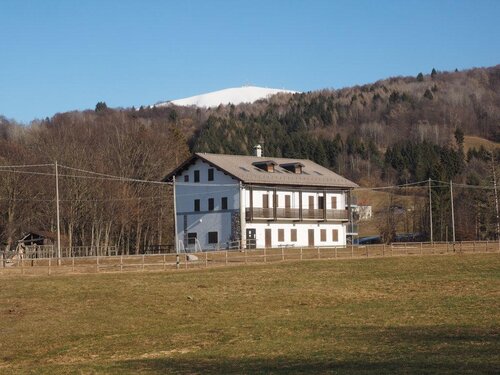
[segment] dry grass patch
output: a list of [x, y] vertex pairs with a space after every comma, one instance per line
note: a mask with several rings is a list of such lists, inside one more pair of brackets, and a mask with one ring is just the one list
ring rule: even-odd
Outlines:
[[13, 278], [0, 278], [3, 285], [0, 295], [0, 372], [7, 374], [30, 373], [200, 373], [274, 373], [278, 374], [299, 373], [496, 373], [500, 366], [499, 349], [499, 254], [467, 255], [286, 263], [173, 273], [142, 273]]

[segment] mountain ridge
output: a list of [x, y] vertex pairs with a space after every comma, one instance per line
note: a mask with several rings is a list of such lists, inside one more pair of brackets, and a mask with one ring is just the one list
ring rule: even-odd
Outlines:
[[258, 100], [262, 99], [266, 99], [274, 95], [282, 93], [289, 94], [294, 94], [299, 92], [290, 90], [269, 88], [254, 86], [242, 86], [223, 89], [197, 95], [184, 98], [161, 102], [154, 105], [154, 107], [162, 107], [172, 105], [180, 106], [208, 108], [218, 107], [220, 105], [226, 105], [231, 104], [236, 105], [244, 103], [253, 103]]

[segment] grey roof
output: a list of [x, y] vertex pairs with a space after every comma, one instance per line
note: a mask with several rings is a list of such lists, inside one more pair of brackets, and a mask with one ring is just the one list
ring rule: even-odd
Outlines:
[[[354, 188], [359, 186], [357, 184], [307, 159], [297, 159], [235, 155], [202, 153], [196, 153], [168, 175], [164, 180], [171, 180], [173, 175], [175, 175], [187, 168], [199, 158], [205, 161], [244, 183], [251, 184], [285, 185], [298, 186], [332, 187], [349, 188]], [[272, 161], [276, 163], [274, 172], [267, 172], [254, 166], [252, 163]], [[288, 164], [291, 163], [301, 163], [303, 173], [297, 174], [280, 167], [280, 164]]]

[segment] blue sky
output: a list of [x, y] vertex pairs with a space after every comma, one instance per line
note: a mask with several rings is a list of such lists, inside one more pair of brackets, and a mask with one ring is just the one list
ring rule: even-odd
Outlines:
[[325, 88], [337, 88], [370, 82], [391, 76], [429, 73], [432, 69], [449, 70], [496, 65], [500, 63], [500, 1], [402, 1], [340, 1], [288, 0], [206, 1], [50, 0], [0, 0], [0, 115], [26, 123], [36, 118], [50, 117], [58, 112], [94, 108], [97, 101], [104, 101], [111, 107], [138, 106], [246, 84], [303, 91]]

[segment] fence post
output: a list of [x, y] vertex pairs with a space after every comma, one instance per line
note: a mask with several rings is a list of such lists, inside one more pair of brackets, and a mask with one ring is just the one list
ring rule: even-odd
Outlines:
[[208, 253], [209, 252], [205, 251], [205, 266], [207, 269], [208, 265]]
[[318, 245], [317, 250], [318, 259], [321, 259], [320, 254], [320, 249]]
[[75, 258], [76, 257], [72, 256], [72, 271], [74, 274], [75, 270]]
[[406, 256], [408, 256], [408, 253], [407, 244], [405, 241], [404, 245], [405, 251]]
[[337, 247], [334, 247], [334, 257], [336, 260], [337, 256]]
[[123, 255], [120, 255], [120, 272], [123, 272]]
[[302, 262], [303, 258], [303, 249], [301, 246], [300, 251], [300, 259]]
[[390, 247], [391, 245], [391, 257], [393, 257], [393, 248], [392, 241]]
[[[354, 258], [354, 246], [355, 245], [351, 244], [351, 258]], [[359, 243], [358, 246], [359, 248]]]
[[245, 249], [244, 252], [244, 256], [245, 264], [249, 263], [248, 262], [247, 257], [247, 249]]
[[462, 241], [460, 241], [459, 248], [460, 253], [462, 253]]
[[486, 248], [485, 246], [485, 252], [488, 252], [488, 240], [486, 240], [486, 245], [485, 243]]
[[366, 248], [366, 257], [369, 257], [369, 245], [367, 245]]
[[96, 253], [96, 273], [99, 273], [99, 256], [97, 255], [97, 251]]
[[382, 249], [382, 256], [385, 257], [385, 244], [384, 242]]
[[226, 249], [225, 254], [225, 264], [227, 267], [228, 261], [228, 252]]
[[185, 269], [188, 269], [188, 255], [186, 252], [185, 257]]
[[285, 260], [284, 255], [284, 248], [282, 246], [281, 250], [282, 260], [283, 262]]
[[166, 254], [163, 254], [163, 270], [167, 269], [166, 268]]
[[266, 249], [264, 246], [264, 263], [268, 262], [267, 261], [266, 256]]
[[25, 257], [21, 258], [21, 266], [22, 274], [23, 276], [25, 271], [24, 268], [24, 258]]
[[420, 246], [420, 255], [423, 255], [423, 244], [421, 241]]
[[142, 254], [142, 271], [146, 270], [145, 269], [145, 254]]

